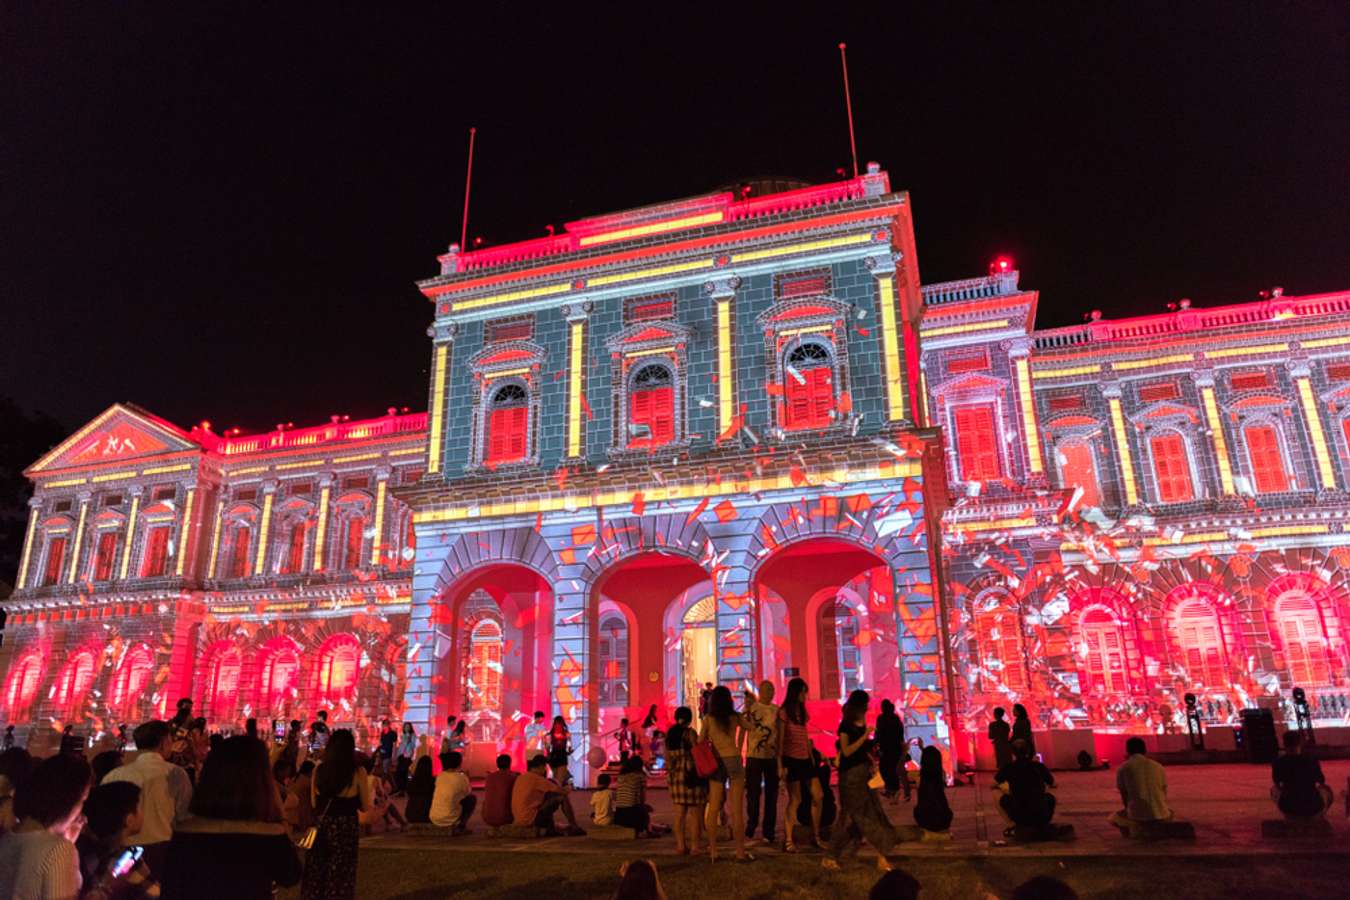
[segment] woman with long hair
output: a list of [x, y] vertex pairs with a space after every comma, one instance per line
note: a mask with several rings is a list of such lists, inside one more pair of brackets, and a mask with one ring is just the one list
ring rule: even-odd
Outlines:
[[274, 780], [271, 774], [265, 746], [255, 738], [241, 735], [226, 739], [205, 759], [189, 806], [190, 818], [175, 827], [168, 851], [163, 891], [165, 897], [227, 896], [235, 900], [266, 900], [272, 896], [274, 884], [289, 886], [299, 882], [301, 871], [296, 851], [286, 833]]
[[563, 717], [559, 714], [554, 719], [548, 735], [549, 746], [548, 761], [549, 766], [553, 773], [554, 781], [561, 787], [565, 787], [570, 783], [569, 760], [572, 749], [570, 742], [570, 731]]
[[946, 775], [943, 767], [941, 751], [935, 746], [930, 745], [921, 750], [920, 769], [917, 801], [913, 813], [916, 824], [925, 831], [925, 840], [928, 834], [948, 834], [953, 815], [945, 795]]
[[354, 738], [350, 730], [338, 729], [329, 738], [323, 756], [313, 775], [312, 798], [317, 819], [318, 835], [306, 858], [302, 888], [302, 900], [355, 900], [357, 857], [360, 829], [358, 818], [360, 813], [372, 807], [369, 780], [357, 764]]
[[794, 832], [798, 819], [798, 809], [803, 800], [803, 791], [809, 796], [812, 827], [812, 845], [821, 847], [820, 840], [823, 796], [812, 757], [812, 746], [807, 727], [808, 715], [805, 704], [808, 693], [808, 685], [804, 679], [797, 677], [789, 681], [779, 715], [783, 728], [781, 769], [788, 788], [788, 800], [785, 817], [785, 852], [795, 852]]
[[408, 787], [409, 772], [417, 751], [417, 735], [412, 722], [404, 722], [396, 749], [396, 765], [394, 779], [396, 793], [404, 793]]
[[1014, 743], [1019, 740], [1025, 741], [1030, 748], [1031, 755], [1034, 759], [1036, 752], [1035, 743], [1032, 728], [1027, 709], [1020, 703], [1014, 705], [1013, 710], [1014, 718], [1011, 733], [1011, 739]]
[[637, 859], [625, 863], [620, 869], [621, 880], [614, 896], [614, 900], [666, 900], [666, 895], [661, 885], [654, 862], [646, 859]]
[[730, 817], [736, 860], [754, 859], [745, 849], [745, 772], [742, 754], [746, 733], [740, 714], [735, 710], [730, 689], [720, 685], [713, 689], [709, 699], [708, 714], [701, 723], [700, 737], [711, 742], [720, 760], [719, 772], [710, 779], [709, 799], [706, 816], [708, 833], [709, 856], [714, 862], [717, 857], [717, 834], [722, 806], [729, 793], [731, 810]]
[[705, 809], [708, 797], [708, 782], [697, 775], [692, 758], [694, 733], [691, 727], [693, 713], [689, 707], [681, 706], [674, 712], [674, 723], [666, 735], [666, 766], [669, 795], [674, 807], [674, 830], [677, 853], [684, 855], [696, 853], [701, 839]]
[[854, 690], [843, 707], [842, 718], [837, 731], [840, 817], [832, 832], [829, 855], [824, 861], [825, 868], [838, 869], [845, 853], [854, 854], [860, 842], [859, 832], [878, 850], [877, 868], [884, 872], [893, 868], [886, 857], [895, 843], [895, 832], [869, 783], [872, 776], [871, 756], [872, 742], [869, 738], [866, 716], [870, 698], [866, 691]]
[[424, 756], [417, 760], [411, 779], [407, 783], [407, 800], [405, 816], [409, 824], [430, 824], [430, 810], [435, 788], [435, 779], [431, 757]]

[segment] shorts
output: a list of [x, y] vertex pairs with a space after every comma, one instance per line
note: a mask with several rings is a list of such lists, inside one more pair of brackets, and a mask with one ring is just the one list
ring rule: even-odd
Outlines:
[[743, 762], [739, 755], [730, 758], [720, 757], [724, 774], [727, 781], [745, 780], [746, 775]]
[[811, 759], [800, 759], [789, 757], [783, 757], [782, 762], [786, 772], [786, 779], [789, 784], [796, 783], [808, 782], [814, 779], [816, 775], [816, 768]]

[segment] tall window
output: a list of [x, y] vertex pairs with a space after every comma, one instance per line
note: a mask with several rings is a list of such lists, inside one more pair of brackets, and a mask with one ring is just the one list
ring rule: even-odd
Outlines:
[[1227, 653], [1217, 612], [1207, 599], [1197, 597], [1182, 601], [1175, 609], [1174, 633], [1177, 646], [1192, 681], [1206, 688], [1223, 688], [1228, 686]]
[[117, 715], [129, 720], [135, 720], [138, 709], [138, 702], [151, 676], [153, 668], [153, 657], [149, 648], [143, 645], [137, 645], [127, 651], [114, 679], [111, 701], [111, 705]]
[[365, 518], [358, 515], [348, 518], [344, 540], [343, 568], [350, 571], [360, 568], [362, 563], [363, 535], [365, 527]]
[[837, 597], [822, 604], [818, 624], [818, 645], [820, 649], [820, 684], [821, 699], [843, 699], [852, 691], [860, 688], [861, 652], [858, 646], [859, 626], [856, 613], [844, 599]]
[[287, 704], [298, 681], [300, 662], [298, 654], [293, 645], [288, 638], [277, 638], [272, 646], [268, 648], [261, 674], [259, 702], [263, 710], [279, 717], [288, 711]]
[[799, 345], [788, 353], [784, 367], [784, 416], [783, 427], [790, 430], [823, 428], [832, 424], [835, 405], [832, 358], [828, 349], [818, 342], [807, 342]]
[[1080, 625], [1086, 656], [1084, 691], [1099, 695], [1128, 694], [1129, 687], [1125, 641], [1123, 632], [1110, 613], [1100, 608], [1091, 608], [1084, 612]]
[[154, 577], [164, 575], [166, 570], [168, 546], [170, 531], [169, 526], [161, 526], [148, 529], [144, 548], [141, 577]]
[[1331, 668], [1326, 631], [1314, 596], [1304, 590], [1294, 589], [1286, 592], [1276, 601], [1275, 617], [1287, 664], [1294, 685], [1306, 687], [1331, 684]]
[[251, 539], [251, 528], [247, 525], [242, 523], [235, 526], [232, 536], [229, 576], [233, 578], [241, 578], [248, 575], [250, 564], [249, 554]]
[[241, 669], [241, 655], [238, 649], [222, 647], [212, 656], [207, 675], [206, 696], [207, 715], [217, 722], [234, 719], [236, 715]]
[[1010, 609], [996, 609], [978, 613], [975, 620], [980, 667], [991, 675], [997, 685], [1011, 691], [1025, 691], [1028, 687], [1026, 662], [1023, 653], [1023, 643], [1020, 624], [1017, 612]]
[[671, 442], [675, 436], [674, 386], [670, 368], [661, 365], [649, 364], [640, 368], [633, 377], [629, 409], [630, 447], [657, 447]]
[[1244, 435], [1251, 467], [1255, 490], [1260, 493], [1281, 492], [1288, 490], [1289, 482], [1275, 426], [1265, 423], [1253, 423], [1244, 427]]
[[485, 618], [477, 623], [471, 632], [468, 674], [465, 695], [468, 707], [477, 710], [500, 711], [502, 700], [502, 661], [503, 637], [501, 625], [493, 619]]
[[68, 661], [58, 677], [54, 687], [53, 702], [59, 715], [68, 720], [79, 718], [95, 678], [95, 657], [93, 651], [81, 651]]
[[952, 413], [961, 481], [984, 481], [1000, 477], [1002, 473], [996, 423], [995, 406], [991, 404], [975, 404], [955, 407]]
[[49, 539], [43, 582], [44, 586], [57, 584], [60, 580], [67, 540], [66, 536], [54, 536]]
[[603, 618], [600, 625], [598, 651], [599, 677], [599, 702], [601, 706], [626, 706], [629, 700], [628, 679], [629, 639], [627, 622], [622, 614], [612, 613]]
[[43, 669], [43, 657], [38, 651], [32, 651], [20, 658], [10, 671], [5, 693], [6, 709], [6, 722], [13, 723], [22, 721], [28, 712], [37, 693]]
[[106, 581], [112, 578], [116, 551], [117, 535], [116, 530], [107, 530], [100, 533], [97, 543], [94, 564], [93, 581]]
[[1185, 441], [1180, 434], [1173, 432], [1163, 432], [1152, 436], [1150, 443], [1159, 500], [1165, 503], [1190, 501], [1194, 496]]
[[323, 702], [334, 704], [354, 698], [359, 672], [360, 648], [356, 639], [350, 635], [337, 635], [326, 642], [320, 654], [319, 667], [319, 691]]
[[1101, 505], [1101, 500], [1091, 441], [1083, 439], [1070, 439], [1060, 443], [1057, 448], [1060, 460], [1061, 487], [1072, 489], [1081, 487], [1083, 492], [1080, 503], [1081, 507], [1093, 507]]
[[528, 439], [528, 396], [524, 388], [516, 384], [507, 384], [496, 390], [492, 396], [488, 425], [486, 461], [490, 463], [503, 463], [524, 459], [527, 453]]
[[305, 565], [305, 555], [306, 539], [309, 523], [305, 520], [297, 520], [292, 524], [288, 536], [287, 551], [283, 561], [282, 573], [289, 574], [303, 572]]

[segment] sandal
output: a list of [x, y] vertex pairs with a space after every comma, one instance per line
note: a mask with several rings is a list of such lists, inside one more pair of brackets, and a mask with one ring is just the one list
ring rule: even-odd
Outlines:
[[735, 857], [736, 861], [741, 862], [754, 862], [758, 858], [753, 854], [745, 851], [744, 853]]
[[840, 871], [841, 869], [839, 862], [832, 857], [827, 856], [823, 859], [822, 864], [823, 868], [833, 871]]
[[798, 848], [791, 838], [786, 838], [784, 845], [784, 853], [798, 853]]

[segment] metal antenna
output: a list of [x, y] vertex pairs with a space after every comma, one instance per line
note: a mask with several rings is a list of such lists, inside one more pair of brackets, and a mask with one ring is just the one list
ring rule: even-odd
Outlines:
[[467, 252], [469, 248], [466, 243], [467, 237], [467, 225], [469, 213], [470, 195], [474, 146], [476, 131], [476, 127], [470, 127], [469, 132], [469, 144], [467, 170], [460, 245], [461, 252]]
[[853, 175], [856, 179], [859, 174], [851, 101], [846, 51], [846, 44], [842, 42], [839, 45], [846, 104], [852, 160]]

